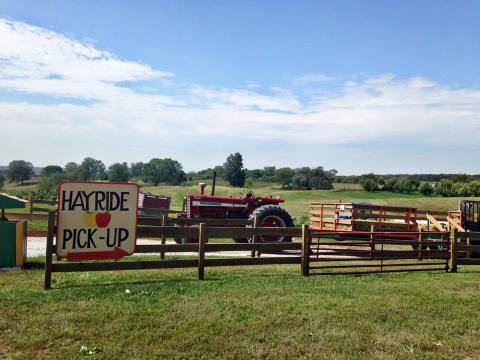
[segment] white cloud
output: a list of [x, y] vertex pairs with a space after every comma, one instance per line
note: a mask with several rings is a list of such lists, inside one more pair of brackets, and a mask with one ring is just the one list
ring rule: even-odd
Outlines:
[[83, 43], [70, 39], [59, 33], [23, 23], [0, 19], [0, 87], [26, 92], [39, 93], [55, 96], [63, 96], [100, 99], [114, 95], [120, 89], [115, 87], [114, 83], [133, 81], [157, 79], [172, 76], [167, 72], [157, 71], [146, 65], [119, 59], [109, 52], [97, 50], [93, 45]]
[[[224, 157], [223, 153], [202, 154], [198, 149], [221, 142], [235, 144], [288, 144], [288, 147], [270, 146], [262, 151], [263, 164], [274, 163], [280, 153], [288, 148], [315, 148], [361, 144], [374, 148], [377, 142], [392, 143], [402, 140], [418, 144], [416, 149], [401, 149], [408, 161], [415, 158], [415, 152], [425, 144], [439, 144], [446, 152], [465, 143], [476, 143], [480, 132], [480, 89], [444, 86], [423, 77], [399, 79], [390, 73], [348, 82], [331, 92], [295, 94], [295, 88], [274, 87], [269, 89], [270, 93], [261, 93], [255, 85], [246, 89], [224, 88], [176, 82], [169, 72], [155, 70], [147, 65], [119, 59], [114, 55], [52, 31], [25, 24], [0, 19], [0, 92], [16, 91], [27, 94], [40, 94], [58, 98], [54, 103], [33, 104], [26, 95], [22, 101], [0, 101], [1, 145], [0, 164], [8, 162], [24, 151], [24, 157], [38, 164], [70, 160], [78, 154], [94, 155], [108, 162], [129, 160], [145, 160], [161, 151], [166, 154], [172, 149], [189, 152], [188, 159], [181, 159], [188, 169], [211, 165]], [[124, 81], [137, 82], [145, 80], [159, 82], [155, 92], [144, 93], [122, 85]], [[300, 165], [319, 160], [319, 154], [306, 149], [294, 165]], [[309, 74], [300, 78], [304, 83], [330, 80], [324, 74]], [[35, 141], [40, 136], [48, 137], [47, 145], [39, 146]], [[63, 98], [86, 99], [93, 101], [83, 104]], [[249, 151], [250, 145], [234, 145], [246, 147], [232, 150]], [[205, 159], [209, 163], [200, 165], [199, 159]], [[377, 152], [388, 151], [384, 145]], [[45, 160], [46, 156], [59, 158]]]
[[315, 83], [329, 81], [333, 80], [333, 78], [327, 75], [319, 73], [311, 73], [296, 78], [294, 79], [294, 83], [300, 84]]

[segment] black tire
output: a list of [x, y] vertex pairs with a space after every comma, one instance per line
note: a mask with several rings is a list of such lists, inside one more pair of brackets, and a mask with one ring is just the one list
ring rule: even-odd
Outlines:
[[[276, 223], [280, 227], [294, 227], [293, 220], [289, 213], [278, 205], [263, 205], [253, 211], [249, 218], [252, 219], [256, 217], [257, 219], [257, 226], [270, 226], [265, 224], [265, 222], [272, 222]], [[274, 240], [266, 238], [259, 236], [257, 238], [257, 242], [291, 242], [291, 237], [283, 237], [285, 236], [278, 237]]]

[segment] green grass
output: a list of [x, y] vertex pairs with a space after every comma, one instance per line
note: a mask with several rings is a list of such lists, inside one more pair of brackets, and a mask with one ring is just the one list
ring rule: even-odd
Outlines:
[[42, 291], [43, 271], [34, 269], [0, 274], [0, 359], [46, 358], [51, 359], [83, 358], [88, 351], [96, 352], [91, 358], [119, 359], [166, 358], [170, 359], [203, 358], [256, 359], [265, 358], [284, 359], [307, 358], [370, 359], [375, 358], [398, 359], [428, 358], [433, 359], [477, 359], [480, 352], [479, 267], [461, 268], [458, 274], [432, 273], [407, 273], [360, 276], [300, 277], [298, 265], [261, 267], [206, 268], [206, 282], [197, 282], [195, 269], [118, 272], [53, 274], [54, 290]]
[[[427, 197], [417, 193], [413, 194], [404, 194], [389, 192], [367, 192], [359, 189], [358, 184], [335, 184], [335, 190], [330, 191], [320, 190], [301, 191], [299, 190], [282, 190], [276, 185], [269, 186], [264, 183], [259, 183], [253, 190], [256, 195], [261, 196], [283, 197], [286, 201], [283, 205], [295, 219], [296, 224], [308, 223], [309, 205], [313, 201], [324, 202], [332, 202], [367, 201], [375, 204], [388, 205], [408, 206], [428, 210], [457, 210], [459, 202], [462, 198], [457, 197], [447, 198], [433, 196]], [[188, 193], [195, 194], [199, 193], [198, 184], [185, 186], [151, 186], [143, 185], [140, 191], [149, 192], [159, 195], [166, 195], [172, 198], [171, 209], [181, 210], [184, 196]], [[244, 190], [240, 188], [234, 188], [224, 185], [219, 184], [216, 188], [216, 194], [219, 195], [237, 197]], [[46, 222], [42, 221], [36, 221], [29, 223], [29, 229], [42, 230], [46, 230]], [[208, 194], [210, 191], [210, 182], [206, 190]], [[480, 199], [480, 198], [469, 198], [472, 199]], [[29, 186], [35, 186], [31, 184]]]
[[[296, 190], [282, 190], [277, 187], [263, 187], [254, 189], [253, 190], [256, 195], [263, 196], [271, 196], [275, 197], [280, 196], [286, 200], [282, 206], [286, 208], [293, 216], [297, 218], [297, 223], [308, 221], [309, 204], [316, 201], [321, 202], [332, 202], [367, 201], [375, 204], [388, 205], [408, 206], [428, 210], [454, 210], [458, 209], [458, 205], [461, 198], [457, 197], [447, 198], [433, 196], [427, 197], [417, 193], [413, 194], [404, 194], [389, 192], [368, 192], [361, 190], [354, 190], [355, 188], [348, 190], [336, 190], [332, 191], [320, 190], [310, 190], [306, 191]], [[141, 190], [160, 195], [167, 195], [172, 197], [172, 208], [181, 210], [183, 198], [186, 193], [190, 193], [194, 194], [198, 193], [198, 186], [194, 185], [185, 187], [171, 186], [159, 186], [155, 187], [145, 186]], [[238, 196], [243, 189], [224, 186], [216, 186], [216, 194], [226, 196]], [[211, 190], [207, 187], [207, 193]], [[344, 189], [340, 185], [339, 189]]]

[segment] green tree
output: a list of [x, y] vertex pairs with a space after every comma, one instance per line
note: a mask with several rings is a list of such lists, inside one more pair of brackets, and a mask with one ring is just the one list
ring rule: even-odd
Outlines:
[[471, 176], [464, 173], [465, 174], [458, 174], [450, 178], [453, 182], [460, 183], [467, 183], [471, 181], [472, 179], [472, 177]]
[[259, 169], [253, 169], [251, 170], [246, 170], [246, 173], [247, 177], [254, 179], [259, 179], [263, 177], [263, 170]]
[[186, 181], [186, 175], [183, 169], [181, 164], [177, 161], [173, 160], [169, 158], [163, 159], [153, 158], [146, 164], [143, 167], [142, 177], [145, 182], [153, 184], [157, 187], [160, 183], [164, 183], [172, 185], [178, 185]]
[[267, 166], [263, 168], [263, 173], [262, 180], [266, 182], [270, 182], [274, 181], [275, 174], [275, 170], [276, 170], [275, 166]]
[[304, 190], [311, 190], [310, 181], [310, 177], [311, 169], [308, 167], [303, 167], [295, 170], [295, 174], [292, 179], [292, 185], [293, 189]]
[[392, 192], [394, 191], [394, 187], [396, 182], [396, 178], [387, 178], [389, 179], [385, 180], [385, 185], [384, 183], [383, 189], [384, 191], [388, 191]]
[[241, 154], [237, 152], [237, 153], [229, 155], [224, 165], [224, 175], [226, 180], [234, 187], [241, 187], [244, 185], [246, 176], [245, 175], [245, 171], [243, 165], [243, 159]]
[[128, 182], [129, 178], [129, 171], [128, 164], [125, 162], [121, 163], [115, 163], [108, 167], [108, 178], [110, 181], [117, 182]]
[[288, 167], [283, 167], [285, 168], [280, 168], [275, 170], [275, 181], [281, 185], [283, 189], [288, 188], [291, 186], [293, 177], [295, 175], [295, 171], [292, 169]]
[[450, 180], [446, 179], [442, 179], [435, 187], [435, 193], [441, 196], [445, 197], [454, 196], [456, 195], [455, 191], [454, 182]]
[[80, 173], [79, 175], [80, 169], [80, 168], [78, 164], [74, 162], [70, 162], [66, 164], [64, 170], [65, 179], [74, 180], [78, 180], [80, 177]]
[[54, 165], [48, 165], [43, 168], [41, 174], [43, 176], [49, 176], [55, 173], [62, 173], [63, 171], [63, 170], [60, 166]]
[[0, 189], [4, 186], [5, 180], [6, 180], [4, 176], [0, 174]]
[[31, 176], [34, 175], [33, 166], [30, 162], [27, 162], [23, 160], [15, 160], [10, 163], [8, 167], [7, 174], [11, 181], [19, 182], [22, 184], [27, 180], [31, 179]]
[[312, 189], [329, 190], [333, 189], [333, 181], [335, 177], [336, 170], [325, 171], [322, 166], [318, 166], [318, 167], [311, 169], [309, 182]]
[[393, 187], [393, 188], [395, 192], [404, 193], [410, 193], [415, 191], [416, 187], [414, 183], [407, 177], [402, 177], [397, 179]]
[[131, 163], [129, 169], [129, 178], [137, 178], [141, 177], [144, 164], [143, 162], [134, 162], [136, 163]]
[[371, 178], [364, 178], [366, 179], [362, 179], [362, 183], [361, 184], [365, 191], [369, 192], [373, 192], [378, 190], [378, 183], [375, 179]]
[[480, 181], [473, 181], [469, 183], [470, 192], [471, 196], [480, 196]]
[[364, 190], [369, 192], [373, 192], [378, 190], [379, 183], [379, 179], [378, 178], [375, 174], [371, 173], [370, 174], [362, 175], [360, 179], [360, 183], [364, 189]]
[[421, 194], [427, 196], [431, 196], [429, 195], [433, 194], [434, 190], [433, 186], [427, 181], [421, 183], [418, 189]]
[[473, 196], [472, 194], [472, 190], [469, 183], [465, 182], [456, 182], [458, 183], [454, 183], [454, 185], [455, 195], [464, 197]]
[[99, 180], [106, 179], [107, 175], [105, 166], [102, 161], [94, 159], [90, 157], [86, 157], [82, 162], [79, 167], [78, 172], [78, 176], [79, 180], [85, 180], [83, 181], [94, 180]]
[[37, 189], [37, 196], [41, 198], [48, 199], [54, 199], [57, 195], [57, 187], [59, 183], [65, 179], [65, 173], [56, 172], [48, 176], [42, 176], [39, 181]]

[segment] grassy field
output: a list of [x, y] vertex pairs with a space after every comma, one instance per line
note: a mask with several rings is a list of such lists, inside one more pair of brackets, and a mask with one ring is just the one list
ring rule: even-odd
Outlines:
[[431, 273], [412, 273], [359, 276], [300, 277], [298, 266], [279, 266], [206, 269], [206, 282], [197, 282], [195, 270], [185, 270], [54, 274], [54, 290], [42, 291], [43, 271], [35, 269], [0, 274], [0, 359], [47, 359], [95, 358], [102, 359], [150, 359], [155, 358], [178, 359], [266, 359], [320, 358], [357, 359], [476, 359], [480, 355], [479, 268], [462, 268], [459, 274]]
[[[461, 199], [457, 197], [447, 198], [433, 196], [427, 197], [417, 193], [413, 194], [404, 194], [389, 192], [368, 192], [361, 190], [358, 184], [335, 184], [335, 189], [331, 191], [319, 190], [302, 191], [298, 190], [282, 190], [276, 185], [270, 186], [262, 183], [255, 186], [253, 190], [256, 195], [265, 196], [281, 197], [286, 200], [283, 205], [295, 219], [296, 226], [308, 222], [309, 204], [314, 201], [323, 202], [335, 202], [364, 201], [376, 204], [387, 205], [409, 206], [429, 210], [456, 210]], [[159, 195], [166, 195], [172, 197], [172, 209], [181, 210], [183, 199], [186, 193], [195, 194], [199, 192], [198, 185], [182, 186], [150, 186], [142, 185], [141, 191], [148, 192]], [[217, 185], [215, 194], [226, 196], [237, 196], [244, 190], [223, 185]], [[36, 185], [34, 181], [20, 187], [10, 183], [6, 185], [6, 189], [13, 190], [34, 189]], [[28, 224], [31, 230], [46, 230], [46, 225], [45, 221], [35, 221]], [[211, 187], [207, 186], [207, 194]]]
[[[480, 267], [461, 267], [457, 274], [439, 272], [384, 274], [361, 276], [314, 276], [306, 278], [299, 275], [299, 266], [286, 265], [260, 267], [206, 268], [206, 282], [197, 281], [196, 269], [109, 272], [53, 273], [53, 290], [43, 291], [43, 258], [30, 259], [28, 270], [0, 274], [0, 359], [82, 359], [150, 359], [154, 358], [177, 359], [310, 359], [474, 359], [480, 357], [480, 281]], [[383, 192], [369, 193], [351, 188], [338, 188], [334, 191], [284, 191], [276, 188], [262, 187], [254, 190], [257, 195], [281, 196], [286, 199], [285, 206], [299, 222], [307, 220], [308, 204], [313, 201], [368, 201], [380, 204], [416, 206], [420, 208], [445, 210], [458, 208], [458, 198], [426, 198], [417, 194], [405, 195]], [[172, 196], [173, 208], [180, 209], [184, 193], [197, 193], [197, 186], [179, 187], [142, 187], [143, 191]], [[218, 185], [217, 194], [237, 196], [241, 190]]]
[[[264, 196], [283, 197], [286, 201], [282, 206], [286, 208], [297, 220], [297, 224], [308, 222], [309, 204], [316, 201], [321, 202], [332, 202], [367, 201], [375, 204], [388, 205], [409, 206], [427, 210], [454, 210], [458, 209], [458, 205], [461, 198], [455, 197], [450, 198], [436, 197], [435, 196], [427, 197], [420, 194], [404, 194], [389, 192], [368, 192], [361, 190], [355, 190], [359, 186], [350, 186], [345, 189], [344, 184], [337, 184], [337, 190], [330, 191], [322, 190], [311, 190], [307, 191], [295, 190], [283, 190], [273, 187], [263, 187], [253, 189], [255, 195]], [[198, 193], [198, 186], [160, 186], [154, 187], [146, 186], [142, 187], [142, 191], [171, 196], [172, 198], [172, 208], [177, 209], [181, 209], [183, 198], [186, 193]], [[216, 195], [233, 196], [238, 196], [243, 189], [222, 186], [216, 186]], [[209, 186], [206, 191], [209, 192]]]

